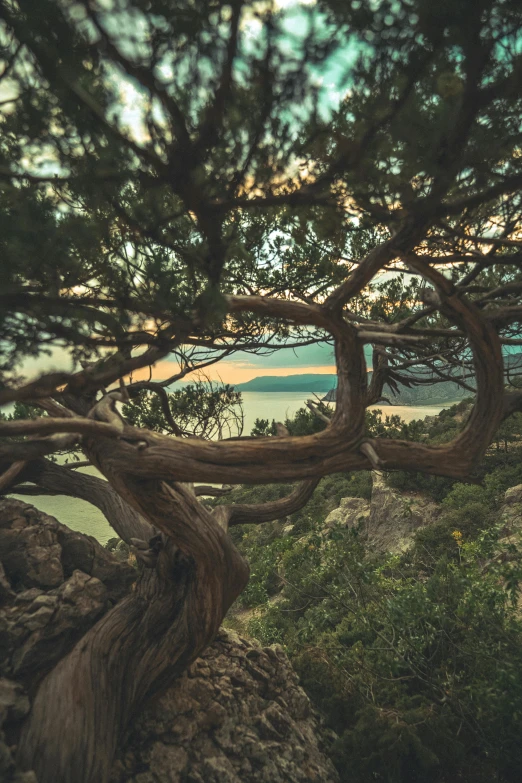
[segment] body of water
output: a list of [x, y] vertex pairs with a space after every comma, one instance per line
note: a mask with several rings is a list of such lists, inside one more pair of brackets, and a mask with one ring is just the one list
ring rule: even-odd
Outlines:
[[[22, 496], [14, 496], [34, 505], [46, 513], [55, 517], [61, 522], [73, 529], [95, 537], [103, 544], [115, 535], [105, 518], [97, 508], [82, 500], [61, 496], [54, 496], [30, 498]], [[244, 392], [242, 396], [244, 405], [244, 435], [249, 434], [257, 418], [284, 422], [286, 418], [291, 418], [302, 407], [308, 399], [314, 399], [312, 394], [305, 392]], [[391, 406], [379, 404], [371, 407], [382, 410], [383, 414], [396, 414], [407, 422], [436, 414], [444, 407], [450, 407], [450, 402], [443, 406]], [[95, 475], [99, 475], [94, 468], [82, 468], [78, 471]]]

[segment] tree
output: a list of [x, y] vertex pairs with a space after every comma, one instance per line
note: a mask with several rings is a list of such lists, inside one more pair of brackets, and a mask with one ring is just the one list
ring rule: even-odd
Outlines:
[[[134, 593], [116, 606], [41, 683], [19, 745], [20, 765], [37, 770], [38, 781], [104, 782], [121, 730], [140, 703], [179, 674], [211, 640], [229, 606], [247, 584], [248, 568], [227, 534], [227, 526], [282, 517], [304, 504], [321, 476], [341, 470], [400, 469], [463, 478], [479, 460], [504, 417], [522, 406], [511, 362], [505, 375], [503, 353], [521, 345], [522, 286], [520, 245], [522, 162], [520, 143], [522, 10], [516, 0], [472, 0], [434, 5], [423, 0], [340, 3], [329, 0], [279, 11], [276, 3], [142, 0], [0, 0], [2, 77], [0, 331], [2, 351], [0, 403], [29, 402], [48, 414], [34, 419], [0, 422], [0, 488], [5, 492], [27, 479], [40, 488], [86, 496], [102, 508], [119, 536], [137, 546], [149, 564]], [[149, 430], [126, 422], [115, 407], [139, 391], [156, 394], [162, 406], [170, 384], [239, 350], [265, 352], [322, 341], [334, 346], [338, 378], [336, 410], [328, 426], [315, 433], [213, 441]], [[381, 398], [384, 386], [430, 384], [451, 379], [477, 395], [473, 412], [455, 440], [439, 445], [364, 436], [365, 408]], [[191, 482], [261, 483], [303, 480], [285, 499], [258, 505], [222, 505], [210, 513], [191, 492]], [[43, 459], [59, 449], [79, 447], [108, 480], [99, 483]], [[24, 377], [24, 361], [48, 352], [70, 356], [70, 370], [47, 372], [33, 380]], [[132, 374], [166, 357], [177, 360], [180, 368], [163, 382], [134, 380]], [[368, 386], [363, 345], [373, 346], [373, 374]], [[324, 87], [334, 80], [339, 99]]]

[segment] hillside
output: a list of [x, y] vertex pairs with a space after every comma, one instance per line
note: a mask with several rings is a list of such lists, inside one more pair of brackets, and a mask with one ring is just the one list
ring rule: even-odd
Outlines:
[[[250, 564], [251, 581], [227, 616], [228, 625], [259, 640], [262, 645], [281, 644], [300, 677], [302, 687], [338, 738], [329, 751], [343, 783], [410, 783], [417, 780], [427, 783], [519, 783], [522, 758], [519, 740], [522, 723], [518, 707], [522, 696], [521, 548], [522, 498], [522, 413], [507, 419], [470, 483], [402, 471], [339, 473], [322, 479], [306, 507], [277, 522], [232, 527], [231, 535]], [[372, 412], [367, 415], [367, 436], [424, 440], [436, 446], [456, 436], [469, 416], [470, 403], [464, 402], [408, 425]], [[275, 500], [289, 494], [289, 485], [234, 487], [227, 497], [213, 502], [248, 504]], [[313, 421], [299, 416], [300, 434], [311, 434]]]
[[328, 392], [336, 383], [336, 374], [297, 374], [299, 375], [281, 376], [259, 376], [247, 382], [235, 385], [235, 390], [244, 392]]
[[[470, 396], [470, 393], [455, 383], [451, 382], [442, 382], [442, 383], [409, 388], [399, 384], [399, 394], [395, 394], [386, 384], [382, 395], [389, 398], [392, 403], [399, 405], [434, 405], [455, 402]], [[323, 400], [328, 401], [334, 401], [336, 392], [334, 388], [330, 390]]]
[[[382, 396], [388, 397], [393, 403], [403, 405], [418, 405], [441, 404], [455, 402], [470, 396], [470, 392], [451, 381], [443, 382], [409, 388], [399, 383], [399, 395], [395, 394], [386, 384]], [[522, 370], [522, 351], [504, 355], [504, 364], [512, 373], [512, 378], [519, 377]], [[323, 401], [335, 401], [335, 388], [331, 388]], [[370, 382], [372, 373], [368, 372], [368, 382]], [[467, 382], [473, 387], [473, 379]]]

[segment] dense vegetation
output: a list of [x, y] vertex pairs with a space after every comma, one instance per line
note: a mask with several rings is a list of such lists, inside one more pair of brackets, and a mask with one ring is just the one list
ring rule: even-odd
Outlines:
[[[437, 522], [418, 531], [406, 553], [394, 554], [372, 551], [360, 528], [324, 527], [325, 516], [346, 496], [370, 498], [371, 479], [368, 473], [337, 474], [322, 480], [310, 503], [283, 523], [237, 528], [233, 534], [251, 562], [250, 583], [227, 621], [267, 643], [282, 643], [301, 677], [305, 689], [339, 737], [331, 750], [343, 782], [413, 783], [417, 781], [519, 781], [522, 753], [519, 740], [522, 729], [522, 622], [519, 609], [519, 581], [522, 577], [521, 556], [516, 537], [508, 538], [499, 512], [506, 488], [522, 483], [520, 452], [522, 417], [518, 414], [504, 422], [504, 431], [485, 457], [474, 483], [467, 484], [413, 474], [388, 474], [388, 481], [400, 491], [428, 493], [441, 503], [442, 513]], [[439, 442], [453, 436], [465, 419], [471, 403], [468, 399], [429, 419], [408, 424], [374, 411], [367, 418], [368, 430]], [[273, 486], [233, 490], [240, 503], [272, 499], [286, 489]], [[317, 426], [317, 419], [303, 408], [287, 427]]]

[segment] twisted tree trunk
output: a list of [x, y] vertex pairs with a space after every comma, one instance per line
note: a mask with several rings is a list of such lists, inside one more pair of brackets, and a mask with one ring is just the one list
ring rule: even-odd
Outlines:
[[[234, 546], [223, 525], [204, 508], [187, 488], [153, 479], [136, 479], [124, 473], [125, 464], [117, 461], [118, 446], [105, 439], [89, 443], [89, 457], [109, 479], [112, 488], [107, 494], [119, 497], [121, 509], [130, 506], [129, 527], [135, 532], [138, 519], [164, 534], [164, 544], [154, 569], [146, 569], [132, 594], [118, 604], [96, 624], [42, 682], [20, 740], [18, 762], [22, 769], [35, 769], [39, 783], [103, 783], [108, 780], [117, 743], [129, 720], [144, 701], [178, 677], [213, 639], [228, 608], [248, 582], [248, 567]], [[69, 489], [80, 497], [80, 484], [100, 490], [101, 479], [71, 474]], [[55, 467], [40, 466], [40, 479], [50, 486]], [[120, 535], [129, 541], [128, 531], [122, 529]], [[121, 514], [118, 521], [125, 526], [125, 518]]]

